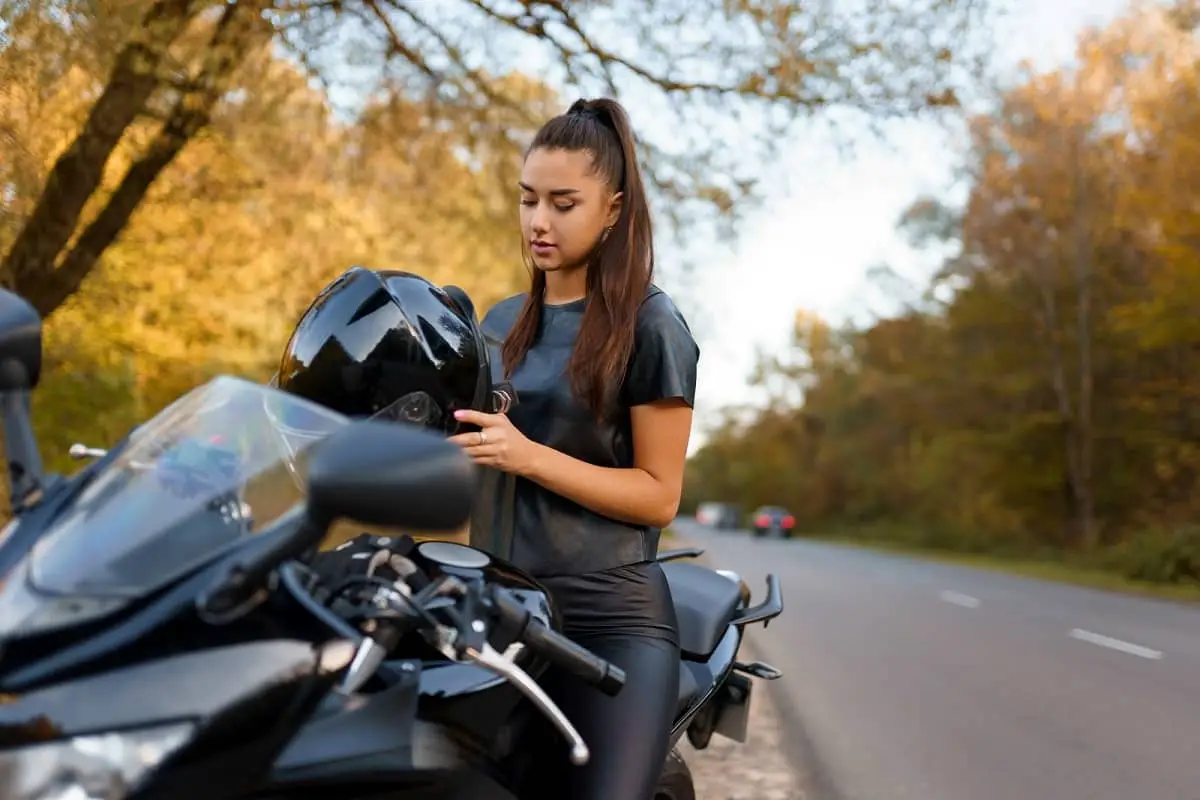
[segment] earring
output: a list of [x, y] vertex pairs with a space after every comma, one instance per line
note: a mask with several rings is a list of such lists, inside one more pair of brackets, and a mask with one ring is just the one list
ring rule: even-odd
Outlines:
[[614, 226], [609, 226], [604, 229], [604, 231], [602, 235], [601, 242], [606, 241]]

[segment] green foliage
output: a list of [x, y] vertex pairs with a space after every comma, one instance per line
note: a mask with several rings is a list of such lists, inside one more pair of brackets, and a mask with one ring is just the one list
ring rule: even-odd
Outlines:
[[1186, 525], [1173, 530], [1151, 530], [1134, 537], [1111, 550], [1102, 561], [1131, 579], [1155, 583], [1200, 585], [1200, 526]]

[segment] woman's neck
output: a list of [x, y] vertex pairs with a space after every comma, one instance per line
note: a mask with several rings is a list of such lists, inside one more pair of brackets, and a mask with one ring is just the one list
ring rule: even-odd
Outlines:
[[548, 305], [559, 305], [569, 303], [580, 299], [586, 296], [587, 288], [587, 267], [575, 267], [545, 273], [546, 282], [543, 300]]

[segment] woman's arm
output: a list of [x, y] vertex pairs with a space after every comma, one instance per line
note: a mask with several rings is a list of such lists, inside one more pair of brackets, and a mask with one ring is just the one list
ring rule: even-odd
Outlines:
[[594, 465], [529, 440], [516, 429], [505, 415], [463, 410], [454, 413], [458, 420], [480, 426], [483, 433], [464, 433], [449, 439], [464, 447], [477, 463], [524, 477], [598, 514], [633, 524], [664, 527], [673, 520], [678, 510], [682, 489], [682, 481], [693, 414], [692, 408], [682, 399], [673, 398], [635, 406], [630, 409], [635, 465], [631, 468], [613, 468]]
[[634, 468], [600, 467], [580, 460], [546, 446], [531, 443], [529, 460], [519, 474], [595, 513], [629, 523], [662, 528], [670, 524], [677, 514], [681, 496], [684, 468], [693, 415], [693, 410], [679, 398], [633, 407], [631, 412], [634, 458]]
[[633, 468], [612, 468], [596, 466], [526, 439], [505, 416], [464, 410], [454, 412], [458, 420], [480, 426], [482, 433], [461, 433], [450, 439], [464, 447], [477, 463], [521, 476], [598, 514], [633, 524], [664, 527], [674, 520], [680, 502], [685, 461], [693, 417], [699, 349], [683, 317], [666, 294], [659, 291], [650, 296], [640, 309], [635, 347], [621, 390], [621, 404], [630, 409], [633, 445]]

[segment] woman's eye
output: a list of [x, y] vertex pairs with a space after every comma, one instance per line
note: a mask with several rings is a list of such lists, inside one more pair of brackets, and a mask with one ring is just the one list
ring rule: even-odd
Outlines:
[[[573, 209], [577, 205], [573, 203], [554, 203], [554, 208], [560, 212], [567, 212]], [[537, 206], [539, 202], [537, 198], [522, 198], [520, 202], [522, 206], [529, 207], [533, 207]]]

